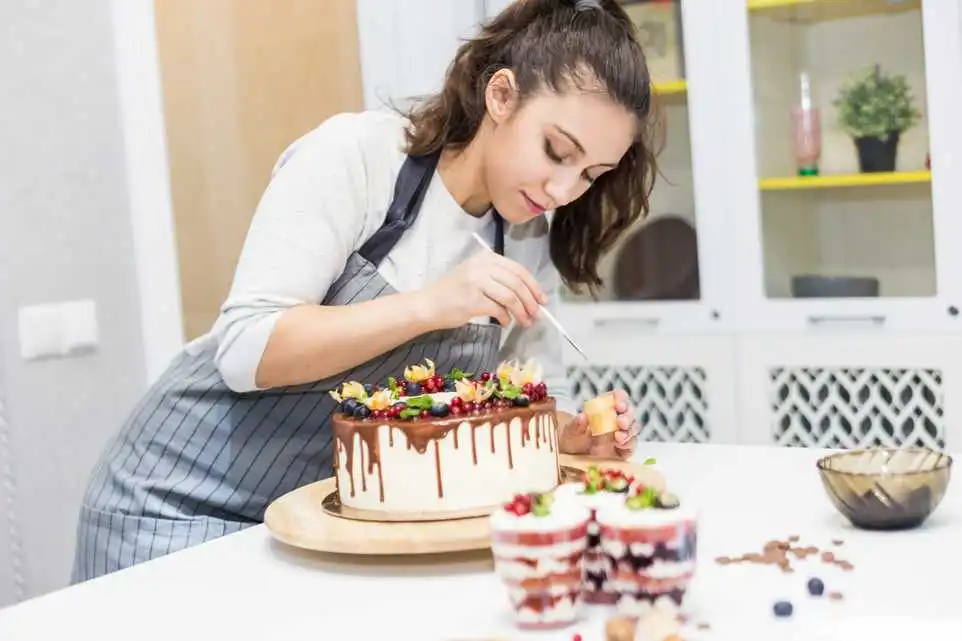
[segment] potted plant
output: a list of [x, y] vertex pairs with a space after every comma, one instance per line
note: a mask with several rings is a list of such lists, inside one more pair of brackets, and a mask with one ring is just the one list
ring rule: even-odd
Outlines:
[[833, 103], [838, 109], [839, 122], [842, 129], [852, 137], [857, 149], [861, 172], [886, 172], [895, 170], [897, 149], [901, 133], [915, 125], [922, 116], [914, 105], [914, 99], [904, 75], [883, 73], [877, 64], [843, 85], [837, 98]]

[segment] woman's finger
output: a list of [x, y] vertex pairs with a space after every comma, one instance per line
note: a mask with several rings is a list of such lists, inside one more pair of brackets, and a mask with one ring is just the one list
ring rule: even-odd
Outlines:
[[501, 266], [492, 271], [491, 277], [496, 281], [508, 288], [521, 303], [532, 320], [537, 319], [540, 311], [540, 307], [536, 299], [536, 295], [518, 275], [505, 267]]
[[509, 270], [516, 276], [523, 281], [526, 286], [532, 293], [534, 297], [539, 303], [544, 304], [548, 302], [545, 294], [540, 284], [528, 270], [518, 263], [510, 259], [494, 254], [498, 263], [505, 268]]
[[526, 327], [530, 325], [532, 321], [520, 300], [511, 289], [500, 283], [492, 279], [484, 283], [481, 288], [486, 297], [492, 300], [508, 311], [515, 319], [520, 324]]

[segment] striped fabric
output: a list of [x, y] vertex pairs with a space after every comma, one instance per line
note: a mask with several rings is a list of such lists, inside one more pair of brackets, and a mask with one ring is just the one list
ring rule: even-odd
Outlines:
[[[430, 332], [335, 377], [306, 385], [241, 394], [229, 390], [214, 365], [215, 344], [209, 344], [196, 352], [184, 350], [150, 389], [98, 462], [82, 503], [72, 579], [75, 583], [106, 574], [258, 524], [270, 502], [295, 488], [333, 475], [333, 433], [329, 422], [336, 405], [327, 392], [346, 380], [381, 381], [392, 375], [400, 376], [405, 366], [431, 358], [440, 371], [493, 369], [497, 364], [501, 328], [490, 324], [470, 324], [458, 329]], [[322, 304], [347, 305], [395, 293], [370, 261], [355, 252]], [[395, 244], [404, 229], [390, 228]]]

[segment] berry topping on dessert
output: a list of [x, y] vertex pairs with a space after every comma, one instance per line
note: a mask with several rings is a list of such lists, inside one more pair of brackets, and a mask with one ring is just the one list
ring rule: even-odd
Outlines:
[[616, 469], [601, 469], [596, 466], [590, 466], [586, 472], [583, 494], [593, 494], [601, 492], [627, 493], [634, 482], [634, 477]]
[[631, 510], [658, 509], [675, 509], [681, 504], [675, 495], [668, 492], [658, 492], [655, 488], [638, 485], [625, 502], [625, 506]]
[[553, 501], [553, 495], [545, 493], [530, 493], [526, 494], [517, 494], [511, 502], [507, 503], [504, 507], [506, 511], [520, 517], [530, 514], [537, 517], [543, 517], [547, 516], [551, 513], [550, 509]]
[[[414, 420], [422, 418], [438, 418], [468, 416], [515, 407], [525, 407], [548, 398], [547, 386], [539, 380], [541, 369], [533, 359], [520, 366], [514, 361], [504, 362], [493, 372], [484, 371], [478, 375], [455, 368], [443, 375], [436, 371], [436, 363], [426, 358], [423, 363], [405, 367], [402, 375], [389, 377], [383, 387], [351, 381], [345, 383], [329, 394], [338, 402], [341, 413], [356, 418]], [[358, 405], [366, 406], [368, 413], [359, 412]]]

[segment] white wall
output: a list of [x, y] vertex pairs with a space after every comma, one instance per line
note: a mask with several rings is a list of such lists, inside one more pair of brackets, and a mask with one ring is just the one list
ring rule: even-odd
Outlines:
[[[79, 500], [96, 457], [146, 385], [145, 351], [141, 327], [141, 302], [125, 165], [125, 140], [121, 122], [110, 3], [106, 0], [5, 0], [0, 3], [0, 87], [4, 114], [0, 125], [0, 311], [0, 606], [64, 586], [69, 578]], [[17, 311], [22, 305], [89, 298], [97, 305], [101, 343], [94, 352], [81, 357], [25, 362], [19, 355]]]
[[391, 0], [357, 0], [358, 23], [365, 102], [366, 109], [381, 109], [404, 105], [408, 99], [416, 98], [440, 88], [447, 65], [452, 59], [462, 37], [472, 34], [484, 15], [484, 0]]

